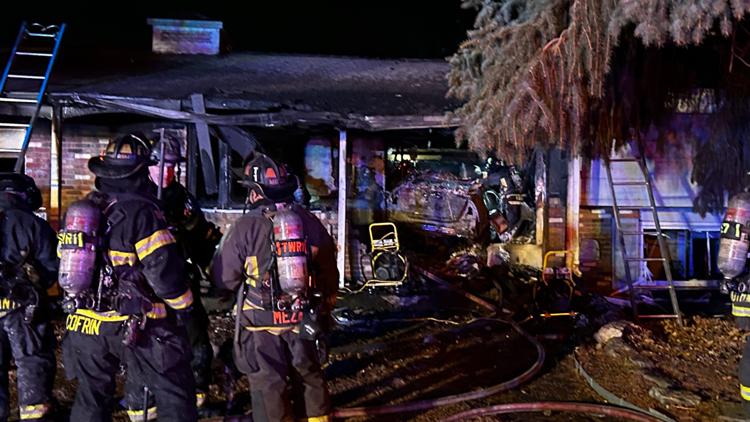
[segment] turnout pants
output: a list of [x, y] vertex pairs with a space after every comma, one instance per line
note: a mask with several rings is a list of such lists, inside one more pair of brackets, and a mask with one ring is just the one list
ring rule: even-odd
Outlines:
[[17, 384], [20, 420], [36, 420], [45, 417], [51, 409], [52, 389], [56, 367], [54, 351], [55, 341], [52, 329], [47, 321], [36, 321], [28, 323], [23, 320], [23, 308], [12, 312], [0, 319], [0, 421], [4, 422], [8, 420], [10, 402], [8, 373], [11, 357], [15, 362], [17, 369]]
[[[740, 395], [742, 399], [744, 409], [746, 416], [750, 417], [750, 340], [745, 344], [739, 366]], [[732, 311], [739, 328], [745, 330], [750, 330], [750, 295], [733, 292], [730, 294], [732, 301]]]
[[278, 335], [265, 331], [245, 331], [241, 335], [241, 344], [236, 353], [237, 364], [240, 370], [248, 375], [251, 391], [253, 420], [257, 422], [306, 420], [323, 421], [329, 420], [330, 404], [327, 388], [314, 341], [301, 339], [299, 335], [289, 330]]
[[209, 320], [207, 313], [200, 299], [200, 288], [197, 278], [192, 287], [194, 300], [193, 306], [190, 317], [185, 326], [192, 351], [192, 355], [191, 366], [195, 380], [196, 390], [196, 403], [199, 408], [205, 404], [211, 380], [211, 373], [213, 357], [213, 351], [208, 334]]
[[110, 421], [114, 407], [115, 377], [123, 364], [126, 368], [125, 399], [130, 419], [134, 421], [144, 421], [143, 391], [146, 386], [159, 409], [148, 408], [147, 420], [171, 421], [196, 421], [195, 385], [190, 366], [191, 353], [186, 334], [171, 317], [157, 320], [149, 319], [134, 346], [126, 346], [122, 344], [125, 325], [123, 321], [98, 321], [90, 317], [74, 314], [68, 316], [66, 333], [63, 343], [63, 357], [68, 378], [77, 378], [79, 384], [70, 420], [79, 422]]
[[[191, 289], [195, 300], [190, 313], [184, 324], [192, 354], [190, 365], [194, 376], [196, 393], [195, 399], [197, 408], [202, 409], [206, 405], [211, 379], [211, 375], [213, 356], [213, 351], [208, 333], [209, 323], [209, 319], [206, 311], [200, 299], [200, 287], [198, 278], [194, 278]], [[153, 396], [149, 401], [150, 405], [154, 405]], [[157, 407], [155, 412], [159, 413]]]

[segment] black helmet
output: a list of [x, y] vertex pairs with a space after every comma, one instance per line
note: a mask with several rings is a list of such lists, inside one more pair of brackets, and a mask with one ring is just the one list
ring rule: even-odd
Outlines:
[[268, 156], [262, 153], [257, 152], [253, 152], [245, 159], [244, 170], [244, 177], [241, 183], [242, 184], [251, 188], [256, 186], [260, 188], [265, 196], [272, 200], [279, 201], [292, 200], [294, 192], [298, 187], [298, 183], [297, 178], [287, 172], [286, 166], [278, 164]]
[[145, 136], [139, 133], [131, 133], [112, 140], [108, 143], [105, 151], [103, 155], [98, 157], [92, 157], [88, 163], [88, 168], [98, 177], [113, 179], [117, 179], [126, 178], [135, 174], [144, 167], [152, 163], [150, 156], [150, 144]]
[[161, 139], [155, 141], [152, 146], [150, 158], [153, 163], [158, 163], [161, 158], [161, 149], [163, 143], [164, 145], [164, 161], [167, 163], [172, 163], [174, 164], [186, 161], [181, 154], [181, 148], [179, 140], [169, 134], [165, 134]]
[[32, 210], [36, 210], [42, 206], [42, 200], [41, 193], [32, 177], [22, 174], [6, 172], [2, 172], [0, 175], [0, 192], [10, 193], [22, 197], [23, 199]]

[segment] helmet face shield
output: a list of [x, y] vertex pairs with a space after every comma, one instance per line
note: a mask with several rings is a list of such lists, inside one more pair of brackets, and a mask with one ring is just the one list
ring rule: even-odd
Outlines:
[[136, 133], [132, 133], [117, 138], [109, 142], [103, 154], [98, 157], [93, 157], [89, 160], [88, 165], [89, 169], [98, 177], [116, 179], [125, 178], [133, 175], [147, 165], [151, 164], [151, 153], [150, 144], [144, 135]]

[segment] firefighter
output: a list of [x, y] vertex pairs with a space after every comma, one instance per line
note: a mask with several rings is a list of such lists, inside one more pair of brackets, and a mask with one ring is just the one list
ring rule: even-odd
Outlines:
[[[750, 418], [750, 341], [746, 341], [739, 365], [740, 397], [742, 398], [743, 410], [746, 417]], [[732, 302], [732, 311], [739, 328], [744, 331], [750, 331], [750, 295], [747, 293], [740, 293], [733, 290], [730, 295]], [[747, 280], [743, 283], [750, 285]]]
[[158, 181], [162, 173], [162, 188], [160, 202], [164, 210], [167, 223], [179, 246], [185, 259], [189, 261], [186, 266], [186, 272], [194, 298], [192, 314], [186, 327], [192, 349], [193, 357], [191, 364], [196, 382], [196, 403], [201, 414], [207, 414], [206, 404], [211, 378], [213, 351], [208, 334], [209, 319], [200, 297], [200, 282], [203, 278], [201, 269], [207, 269], [221, 237], [221, 232], [215, 225], [207, 221], [196, 200], [175, 178], [175, 167], [184, 160], [181, 154], [179, 141], [167, 133], [162, 138], [153, 145], [151, 156], [153, 164], [149, 168], [152, 194], [156, 196], [158, 192]]
[[56, 257], [57, 239], [55, 233], [46, 221], [32, 214], [42, 205], [41, 195], [33, 179], [25, 175], [13, 173], [0, 173], [0, 369], [0, 421], [8, 421], [10, 400], [8, 375], [10, 359], [14, 359], [17, 370], [18, 398], [21, 420], [42, 420], [51, 417], [52, 385], [56, 367], [54, 354], [55, 340], [50, 321], [50, 310], [45, 301], [45, 292], [57, 279], [58, 262]]
[[[720, 285], [720, 292], [730, 295], [732, 314], [741, 330], [750, 330], [750, 274], [747, 270], [748, 251], [750, 250], [750, 188], [746, 188], [744, 192], [737, 193], [729, 199], [727, 209], [721, 226], [717, 265], [724, 278]], [[746, 417], [750, 417], [750, 340], [745, 345], [739, 367], [740, 396], [742, 400], [742, 406]]]
[[[191, 351], [185, 330], [177, 321], [191, 312], [193, 296], [184, 276], [184, 264], [182, 255], [155, 199], [150, 194], [147, 168], [150, 163], [150, 144], [141, 134], [128, 134], [111, 141], [102, 156], [90, 158], [88, 167], [95, 175], [96, 190], [86, 197], [101, 210], [103, 223], [99, 272], [88, 292], [78, 293], [79, 302], [67, 301], [64, 305], [69, 313], [63, 343], [63, 356], [67, 376], [78, 380], [78, 388], [71, 416], [72, 421], [109, 421], [114, 407], [115, 376], [123, 365], [126, 369], [125, 400], [131, 420], [187, 421], [197, 421], [194, 378], [190, 369]], [[144, 405], [144, 393], [153, 397], [158, 410]]]
[[330, 420], [330, 403], [317, 346], [336, 297], [338, 274], [333, 240], [318, 219], [294, 202], [294, 193], [298, 186], [297, 179], [287, 174], [284, 168], [264, 154], [254, 153], [246, 161], [243, 184], [249, 187], [248, 204], [250, 210], [235, 223], [222, 241], [211, 267], [212, 278], [218, 287], [238, 291], [237, 306], [242, 308], [237, 317], [235, 339], [235, 361], [242, 372], [249, 376], [254, 421]]

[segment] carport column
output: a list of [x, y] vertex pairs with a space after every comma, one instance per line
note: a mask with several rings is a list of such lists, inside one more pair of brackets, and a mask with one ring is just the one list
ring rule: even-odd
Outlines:
[[566, 250], [571, 251], [572, 254], [566, 256], [566, 267], [579, 276], [579, 263], [580, 244], [579, 233], [581, 178], [581, 157], [577, 155], [568, 161], [568, 183], [567, 190], [566, 221]]
[[63, 110], [62, 106], [55, 104], [52, 110], [50, 146], [50, 208], [48, 212], [48, 220], [60, 227], [62, 215], [61, 214], [61, 191], [60, 187], [62, 178], [61, 154], [62, 150], [62, 134]]
[[337, 256], [337, 265], [339, 273], [339, 287], [345, 287], [345, 267], [346, 245], [346, 221], [347, 199], [347, 183], [346, 170], [347, 166], [346, 162], [347, 152], [347, 131], [342, 129], [339, 132], [338, 167], [339, 171], [338, 178], [338, 203], [337, 226], [337, 245], [338, 249]]

